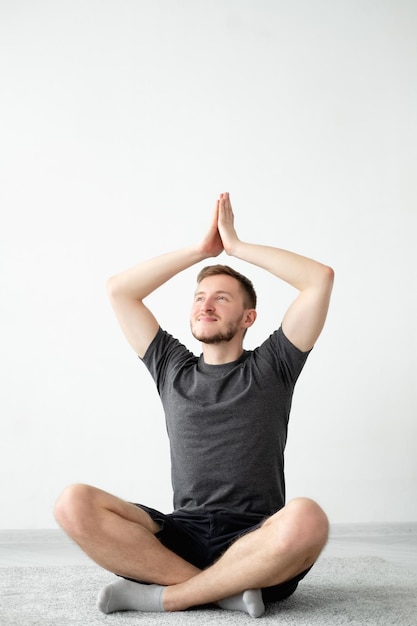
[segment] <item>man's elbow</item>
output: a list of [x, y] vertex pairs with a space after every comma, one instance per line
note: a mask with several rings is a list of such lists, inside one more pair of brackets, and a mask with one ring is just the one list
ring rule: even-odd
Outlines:
[[334, 280], [335, 273], [333, 268], [329, 266], [325, 265], [324, 268], [323, 272], [325, 276], [326, 281], [330, 283], [331, 284], [333, 284]]
[[106, 283], [106, 288], [108, 297], [110, 301], [114, 301], [115, 297], [116, 299], [119, 294], [120, 296], [120, 282], [117, 275], [116, 275], [109, 277]]
[[326, 265], [322, 265], [321, 271], [321, 275], [320, 280], [322, 288], [330, 293], [333, 287], [335, 274], [334, 269], [331, 267]]

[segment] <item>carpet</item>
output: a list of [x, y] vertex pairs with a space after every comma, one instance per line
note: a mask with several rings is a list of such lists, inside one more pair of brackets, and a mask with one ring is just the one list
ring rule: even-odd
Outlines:
[[230, 626], [273, 623], [282, 626], [335, 626], [347, 624], [351, 626], [417, 626], [417, 575], [377, 557], [327, 558], [323, 557], [299, 586], [295, 594], [283, 602], [268, 605], [265, 615], [256, 622], [244, 613], [225, 611], [216, 608], [198, 609], [177, 613], [153, 613], [121, 612], [106, 616], [97, 611], [95, 604], [98, 588], [114, 579], [112, 575], [95, 566], [21, 567], [0, 568], [0, 625], [5, 626], [128, 626], [133, 625], [172, 626], [210, 626], [221, 625]]

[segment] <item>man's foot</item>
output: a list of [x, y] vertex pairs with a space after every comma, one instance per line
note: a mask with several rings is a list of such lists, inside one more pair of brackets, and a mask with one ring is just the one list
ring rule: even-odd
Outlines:
[[252, 589], [217, 602], [217, 605], [222, 608], [228, 610], [242, 611], [247, 613], [252, 617], [256, 618], [261, 616], [265, 613], [265, 608], [262, 597], [262, 593], [260, 589]]
[[162, 594], [165, 587], [157, 585], [147, 585], [138, 583], [121, 578], [101, 589], [98, 596], [97, 605], [100, 611], [106, 614], [118, 611], [130, 611], [159, 612], [164, 611], [162, 600]]
[[[121, 578], [101, 589], [98, 595], [97, 606], [100, 611], [106, 614], [121, 611], [164, 612], [162, 597], [165, 587], [153, 584], [146, 585]], [[248, 590], [240, 594], [221, 600], [216, 603], [221, 609], [246, 612], [252, 617], [257, 618], [264, 614], [265, 609], [260, 588], [253, 590]]]

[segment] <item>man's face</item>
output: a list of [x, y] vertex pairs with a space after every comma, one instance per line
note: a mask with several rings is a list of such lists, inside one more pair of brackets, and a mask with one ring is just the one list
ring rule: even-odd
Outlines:
[[226, 275], [215, 275], [204, 278], [197, 287], [191, 312], [190, 326], [193, 336], [198, 340], [204, 343], [213, 344], [227, 342], [234, 338], [238, 332], [246, 330], [242, 324], [245, 312], [243, 294], [239, 282], [233, 277]]

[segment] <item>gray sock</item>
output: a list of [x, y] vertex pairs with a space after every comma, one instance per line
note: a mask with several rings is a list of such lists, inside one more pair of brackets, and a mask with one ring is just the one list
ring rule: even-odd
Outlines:
[[247, 613], [252, 617], [257, 618], [264, 614], [265, 608], [263, 601], [261, 589], [252, 589], [217, 602], [217, 605], [222, 608], [228, 610], [242, 611]]
[[156, 612], [164, 611], [162, 600], [162, 594], [165, 588], [164, 586], [156, 585], [147, 585], [134, 582], [121, 578], [116, 581], [108, 585], [100, 590], [97, 601], [97, 606], [100, 611], [106, 614], [118, 611], [133, 611]]

